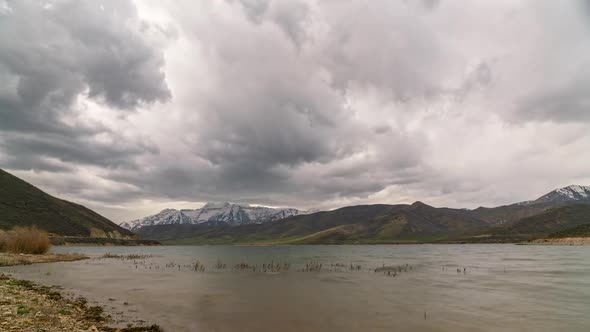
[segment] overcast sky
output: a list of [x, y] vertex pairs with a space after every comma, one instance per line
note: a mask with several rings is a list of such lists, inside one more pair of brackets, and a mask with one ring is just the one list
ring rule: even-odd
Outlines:
[[555, 188], [573, 184], [590, 185], [590, 7], [587, 2], [568, 1], [322, 0], [135, 1], [123, 0], [54, 1], [0, 0], [0, 167], [55, 195], [87, 206], [118, 222], [142, 217], [168, 207], [196, 208], [208, 201], [229, 201], [274, 206], [329, 209], [351, 204], [424, 202], [436, 206], [469, 207], [497, 205], [535, 198]]

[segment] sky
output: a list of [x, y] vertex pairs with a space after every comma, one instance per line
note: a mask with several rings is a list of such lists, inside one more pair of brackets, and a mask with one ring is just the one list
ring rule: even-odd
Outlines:
[[270, 206], [329, 209], [356, 204], [424, 202], [436, 206], [464, 207], [493, 206], [537, 198], [548, 191], [572, 184], [590, 185], [590, 5], [588, 1], [518, 0], [471, 1], [429, 0], [234, 0], [220, 1], [136, 0], [58, 0], [52, 1], [0, 0], [0, 167], [54, 195], [83, 204], [117, 222], [139, 218], [167, 208], [197, 208], [209, 201], [225, 201]]

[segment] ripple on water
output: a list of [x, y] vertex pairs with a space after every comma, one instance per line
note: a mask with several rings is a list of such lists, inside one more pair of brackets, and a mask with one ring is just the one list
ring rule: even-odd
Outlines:
[[[56, 251], [77, 251], [99, 257], [108, 251], [118, 254], [138, 253], [155, 256], [145, 259], [145, 266], [132, 266], [127, 262], [111, 259], [52, 264], [51, 273], [47, 276], [45, 266], [22, 266], [10, 268], [21, 278], [58, 285], [110, 305], [107, 298], [115, 298], [111, 306], [124, 311], [123, 301], [144, 320], [156, 322], [171, 331], [211, 330], [218, 331], [390, 331], [394, 329], [424, 331], [487, 331], [508, 330], [555, 331], [590, 331], [590, 247], [572, 248], [501, 245], [405, 245], [401, 246], [329, 246], [239, 247], [217, 246], [200, 247], [90, 248], [55, 248]], [[288, 272], [276, 274], [213, 269], [218, 259], [229, 266], [241, 262], [260, 264], [272, 261], [293, 264]], [[308, 261], [317, 261], [327, 265], [337, 263], [345, 264], [342, 272], [326, 271], [309, 273], [299, 272]], [[372, 270], [384, 266], [398, 266], [412, 264], [413, 270], [391, 278]], [[196, 272], [189, 267], [197, 260], [206, 266], [206, 272]], [[363, 265], [360, 271], [347, 271], [350, 263]], [[166, 268], [173, 261], [174, 269]]]

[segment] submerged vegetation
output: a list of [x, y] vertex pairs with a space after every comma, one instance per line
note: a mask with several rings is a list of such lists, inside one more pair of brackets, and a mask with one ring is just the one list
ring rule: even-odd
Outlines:
[[156, 262], [151, 262], [147, 259], [154, 257], [151, 255], [143, 255], [137, 254], [119, 255], [107, 253], [97, 259], [110, 258], [115, 258], [130, 264], [128, 267], [135, 270], [141, 269], [146, 270], [171, 270], [181, 272], [197, 272], [201, 273], [208, 272], [212, 273], [223, 272], [240, 272], [263, 273], [269, 273], [273, 274], [291, 272], [317, 273], [322, 272], [368, 272], [381, 273], [388, 276], [396, 276], [400, 274], [413, 271], [415, 267], [407, 263], [399, 265], [384, 265], [374, 268], [368, 267], [364, 267], [360, 264], [353, 263], [329, 262], [313, 260], [298, 264], [294, 264], [286, 261], [279, 262], [272, 260], [269, 262], [250, 262], [243, 260], [236, 263], [227, 263], [218, 258], [214, 263], [208, 264], [198, 259], [191, 263], [187, 264], [181, 264], [174, 261], [171, 261], [163, 265]]
[[411, 271], [413, 271], [413, 266], [408, 264], [397, 266], [386, 266], [384, 263], [383, 266], [379, 268], [374, 269], [375, 274], [376, 273], [382, 273], [387, 276], [396, 277], [397, 275]]
[[137, 254], [131, 254], [123, 255], [115, 254], [108, 252], [103, 255], [99, 258], [109, 259], [110, 258], [114, 259], [127, 260], [141, 260], [153, 257], [153, 255]]

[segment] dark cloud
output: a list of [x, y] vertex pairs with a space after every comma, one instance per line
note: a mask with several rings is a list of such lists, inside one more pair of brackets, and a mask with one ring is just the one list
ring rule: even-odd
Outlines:
[[145, 37], [145, 30], [151, 29], [148, 24], [138, 19], [135, 9], [131, 3], [126, 1], [62, 1], [45, 4], [35, 1], [10, 2], [11, 13], [3, 17], [0, 37], [3, 47], [0, 53], [0, 60], [8, 75], [14, 75], [17, 82], [17, 94], [23, 106], [29, 108], [46, 103], [68, 106], [79, 93], [86, 92], [90, 98], [100, 99], [111, 106], [123, 109], [133, 108], [140, 104], [168, 100], [170, 96], [162, 69], [163, 54], [152, 46]]
[[208, 2], [180, 1], [62, 1], [45, 3], [26, 1], [0, 3], [0, 161], [0, 165], [56, 193], [77, 199], [125, 221], [176, 202], [231, 201], [260, 204], [331, 208], [349, 204], [423, 201], [434, 204], [457, 206], [491, 205], [536, 197], [549, 187], [587, 181], [590, 136], [587, 132], [590, 80], [587, 12], [582, 11], [579, 3], [544, 1], [517, 3], [462, 3], [436, 0], [406, 1], [229, 0]]
[[[124, 166], [134, 168], [139, 167], [133, 162], [132, 156], [144, 153], [156, 153], [155, 148], [150, 146], [116, 140], [103, 143], [95, 140], [93, 136], [88, 136], [70, 137], [62, 135], [52, 134], [39, 135], [33, 134], [18, 134], [12, 133], [9, 135], [0, 135], [0, 146], [6, 154], [13, 156], [21, 155], [28, 156], [36, 156], [42, 158], [56, 158], [65, 163], [75, 163], [102, 166], [103, 167], [117, 167]], [[32, 169], [26, 167], [28, 163], [22, 163], [20, 169]]]
[[[0, 76], [5, 83], [0, 89], [0, 128], [5, 134], [1, 136], [0, 145], [11, 160], [4, 160], [5, 166], [21, 169], [56, 169], [41, 159], [35, 162], [33, 158], [55, 158], [67, 163], [78, 163], [109, 166], [132, 165], [133, 155], [156, 152], [156, 148], [140, 142], [118, 142], [122, 137], [97, 120], [88, 120], [85, 115], [89, 109], [78, 102], [82, 97], [118, 110], [133, 110], [140, 105], [169, 100], [171, 96], [163, 71], [163, 55], [146, 36], [146, 31], [152, 27], [138, 18], [135, 7], [128, 1], [61, 1], [55, 2], [19, 1], [3, 3], [5, 8], [0, 24]], [[23, 156], [20, 163], [14, 156]]]

